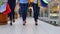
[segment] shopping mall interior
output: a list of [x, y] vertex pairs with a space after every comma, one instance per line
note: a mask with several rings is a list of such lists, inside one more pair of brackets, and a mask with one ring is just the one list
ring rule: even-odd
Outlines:
[[[15, 24], [14, 22], [12, 26], [10, 26], [10, 22], [8, 17], [8, 22], [4, 24], [3, 22], [1, 26], [0, 24], [0, 34], [60, 34], [60, 0], [52, 1], [51, 1], [48, 3], [47, 1], [48, 7], [45, 7], [41, 6], [41, 4], [39, 0], [38, 1], [38, 5], [40, 8], [38, 20], [38, 26], [35, 25], [35, 22], [33, 16], [33, 7], [31, 6], [27, 9], [29, 9], [27, 13], [27, 19], [26, 20], [27, 22], [25, 26], [22, 25], [23, 21], [22, 22], [21, 11], [19, 15], [18, 13], [20, 12], [16, 11], [15, 14], [16, 12], [15, 17], [16, 19]], [[34, 0], [30, 0], [32, 1], [29, 1], [29, 3], [33, 1]], [[1, 19], [1, 18], [0, 17], [0, 19]], [[3, 19], [3, 21], [4, 21], [4, 20]]]

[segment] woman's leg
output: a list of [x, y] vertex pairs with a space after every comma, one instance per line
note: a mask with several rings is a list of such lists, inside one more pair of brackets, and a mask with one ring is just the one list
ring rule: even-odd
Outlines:
[[11, 26], [14, 21], [15, 23], [15, 18], [14, 14], [15, 16], [14, 8], [15, 7], [11, 8], [11, 13], [9, 14], [10, 16], [10, 24]]
[[27, 10], [28, 8], [28, 4], [20, 4], [22, 13], [23, 24], [24, 26], [26, 22]]
[[38, 17], [39, 13], [39, 8], [37, 4], [33, 4], [34, 15], [35, 25], [38, 25], [37, 22]]

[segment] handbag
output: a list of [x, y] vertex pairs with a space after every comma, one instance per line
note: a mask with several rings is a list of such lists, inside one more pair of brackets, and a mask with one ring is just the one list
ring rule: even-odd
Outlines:
[[19, 4], [16, 4], [14, 11], [15, 11], [15, 19], [18, 19], [18, 12], [20, 7]]
[[7, 2], [6, 6], [6, 10], [2, 13], [5, 14], [9, 14], [11, 11], [9, 4]]
[[20, 7], [19, 4], [16, 4], [14, 11], [17, 12], [18, 11]]

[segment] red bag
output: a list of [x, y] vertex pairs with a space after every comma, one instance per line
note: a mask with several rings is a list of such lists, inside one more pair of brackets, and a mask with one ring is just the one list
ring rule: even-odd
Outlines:
[[3, 14], [9, 14], [11, 11], [9, 4], [7, 2], [6, 7], [6, 12], [5, 10]]

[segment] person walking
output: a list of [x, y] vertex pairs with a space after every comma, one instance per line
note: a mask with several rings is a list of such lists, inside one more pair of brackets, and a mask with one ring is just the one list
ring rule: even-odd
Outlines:
[[10, 20], [10, 24], [11, 26], [13, 22], [15, 22], [14, 14], [15, 16], [14, 9], [16, 4], [16, 0], [8, 0], [8, 4], [10, 5], [11, 13], [9, 14]]
[[23, 25], [27, 24], [26, 23], [27, 12], [28, 8], [28, 0], [18, 0], [18, 1], [20, 5], [20, 9], [22, 13]]
[[37, 22], [38, 18], [40, 7], [38, 5], [38, 0], [34, 0], [33, 2], [33, 6], [34, 14], [33, 12], [34, 16], [35, 24], [37, 26], [39, 24], [37, 23], [38, 21]]

